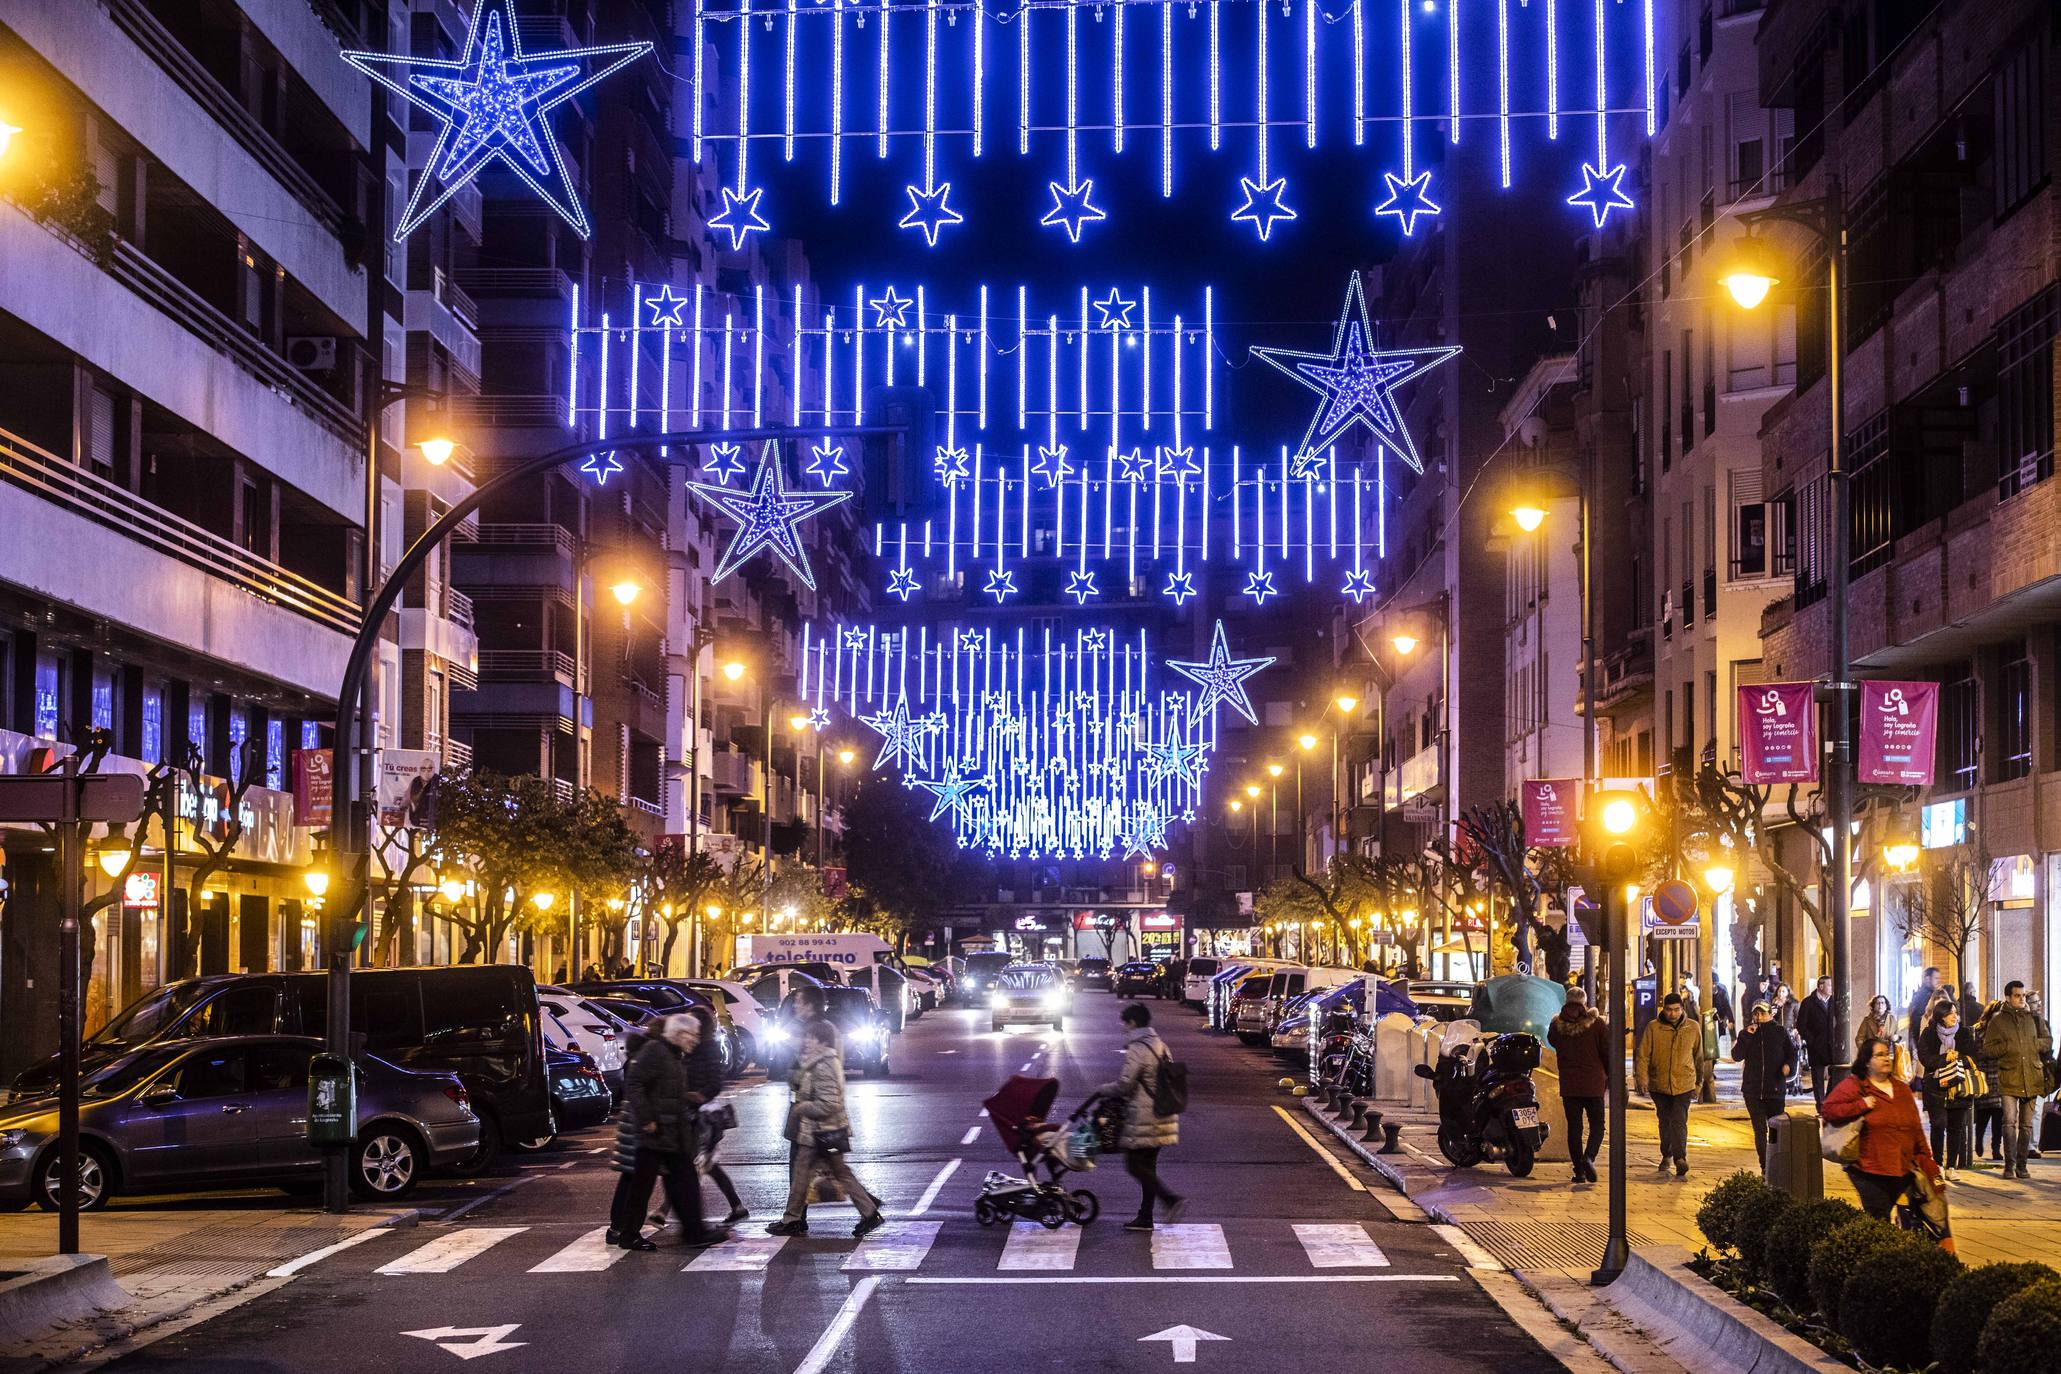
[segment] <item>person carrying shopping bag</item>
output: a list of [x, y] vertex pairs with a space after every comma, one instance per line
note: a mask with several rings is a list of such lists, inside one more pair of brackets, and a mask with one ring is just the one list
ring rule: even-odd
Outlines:
[[1917, 1188], [1917, 1200], [1923, 1202], [1925, 1189], [1914, 1180], [1914, 1173], [1936, 1185], [1940, 1172], [1928, 1145], [1916, 1098], [1898, 1075], [1896, 1047], [1886, 1039], [1874, 1036], [1861, 1046], [1849, 1074], [1829, 1093], [1820, 1113], [1833, 1128], [1852, 1125], [1853, 1131], [1828, 1130], [1824, 1144], [1826, 1155], [1843, 1164], [1867, 1215], [1890, 1221], [1897, 1203]]
[[[688, 1102], [697, 1112], [696, 1146], [692, 1156], [694, 1175], [693, 1186], [699, 1187], [699, 1178], [705, 1176], [713, 1181], [731, 1207], [722, 1224], [732, 1227], [749, 1215], [730, 1176], [716, 1160], [716, 1150], [725, 1132], [736, 1123], [734, 1109], [719, 1100], [723, 1086], [721, 1055], [714, 1015], [706, 1006], [690, 1006], [683, 1014], [694, 1019], [699, 1027], [699, 1039], [687, 1058]], [[667, 1206], [662, 1203], [648, 1218], [654, 1227], [665, 1226]]]
[[1948, 1183], [1959, 1182], [1958, 1169], [1971, 1167], [1969, 1134], [1972, 1109], [1983, 1085], [1971, 1051], [1974, 1034], [1962, 1021], [1957, 1003], [1944, 995], [1934, 1005], [1919, 1034], [1918, 1055], [1923, 1071], [1920, 1086], [1930, 1130], [1930, 1147], [1936, 1159], [1942, 1162]]
[[787, 1128], [796, 1147], [791, 1167], [789, 1198], [781, 1219], [767, 1227], [768, 1235], [791, 1236], [808, 1235], [806, 1209], [811, 1181], [819, 1170], [827, 1174], [857, 1206], [861, 1215], [852, 1235], [862, 1239], [886, 1222], [879, 1202], [852, 1173], [847, 1159], [853, 1144], [845, 1104], [845, 1075], [837, 1029], [827, 1018], [811, 1020], [804, 1032]]

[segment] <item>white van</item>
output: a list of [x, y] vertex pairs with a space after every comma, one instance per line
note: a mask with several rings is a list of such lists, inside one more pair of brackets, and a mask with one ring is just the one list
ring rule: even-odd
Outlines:
[[1188, 960], [1182, 988], [1182, 1000], [1185, 1006], [1200, 1007], [1207, 998], [1210, 981], [1223, 967], [1226, 961], [1213, 956], [1197, 956]]

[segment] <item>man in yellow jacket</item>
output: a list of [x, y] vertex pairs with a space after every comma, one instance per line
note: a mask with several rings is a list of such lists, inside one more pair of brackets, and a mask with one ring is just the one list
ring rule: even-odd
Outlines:
[[1665, 1173], [1672, 1163], [1678, 1177], [1687, 1177], [1686, 1148], [1688, 1111], [1702, 1080], [1704, 1055], [1702, 1028], [1688, 1016], [1681, 995], [1670, 992], [1638, 1045], [1635, 1069], [1655, 1104], [1659, 1122], [1660, 1172]]

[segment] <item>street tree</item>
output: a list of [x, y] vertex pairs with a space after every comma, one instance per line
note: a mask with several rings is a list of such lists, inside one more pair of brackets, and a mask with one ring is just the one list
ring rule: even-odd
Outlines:
[[1991, 905], [2003, 896], [2003, 874], [1977, 828], [1971, 825], [1968, 844], [1954, 849], [1930, 851], [1939, 857], [1920, 871], [1919, 881], [1904, 885], [1896, 906], [1896, 925], [1906, 941], [1921, 941], [1944, 951], [1954, 966], [1956, 982], [1964, 985], [1971, 981], [1966, 959]]
[[[198, 915], [207, 883], [229, 863], [245, 832], [243, 801], [262, 773], [257, 739], [247, 738], [231, 746], [228, 757], [229, 779], [217, 780], [206, 774], [204, 756], [197, 746], [189, 745], [178, 768], [178, 790], [193, 801], [194, 813], [182, 834], [200, 851], [200, 861], [189, 874], [183, 910], [175, 927], [172, 948], [177, 977], [198, 974], [201, 945]], [[211, 802], [214, 814], [211, 824], [204, 820]]]
[[1527, 847], [1522, 810], [1515, 801], [1504, 800], [1467, 808], [1455, 822], [1474, 859], [1474, 870], [1485, 877], [1492, 896], [1499, 898], [1506, 911], [1518, 969], [1537, 972], [1533, 951], [1544, 961], [1544, 975], [1564, 984], [1571, 975], [1572, 953], [1567, 929], [1554, 927], [1542, 918], [1541, 909], [1548, 894], [1563, 893], [1572, 879], [1564, 849]]
[[644, 860], [641, 878], [647, 920], [655, 920], [666, 929], [657, 963], [661, 969], [670, 970], [677, 941], [698, 915], [704, 917], [711, 895], [725, 879], [721, 867], [712, 855], [702, 850], [688, 851], [684, 845], [669, 839], [651, 850]]
[[854, 920], [879, 923], [884, 933], [891, 931], [901, 947], [912, 934], [934, 927], [974, 871], [964, 861], [947, 827], [928, 819], [927, 797], [888, 779], [876, 778], [864, 781], [845, 810], [847, 874], [853, 890]]

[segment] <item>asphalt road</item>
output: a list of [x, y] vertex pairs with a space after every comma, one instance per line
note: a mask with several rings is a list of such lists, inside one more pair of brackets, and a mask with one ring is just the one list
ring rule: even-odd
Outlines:
[[1191, 1363], [1199, 1370], [1291, 1369], [1339, 1361], [1381, 1370], [1539, 1372], [1560, 1367], [1469, 1278], [1463, 1261], [1431, 1226], [1395, 1220], [1381, 1201], [1381, 1185], [1295, 1128], [1263, 1055], [1203, 1032], [1194, 1013], [1152, 1002], [1173, 1053], [1191, 1065], [1191, 1107], [1162, 1173], [1190, 1202], [1178, 1226], [1145, 1236], [1120, 1229], [1138, 1196], [1119, 1159], [1075, 1179], [1100, 1194], [1106, 1216], [1087, 1228], [979, 1227], [971, 1207], [986, 1171], [1010, 1163], [980, 1115], [980, 1101], [1016, 1071], [1057, 1075], [1065, 1110], [1115, 1073], [1122, 1040], [1115, 998], [1084, 993], [1065, 1032], [989, 1032], [985, 1011], [934, 1011], [896, 1037], [888, 1079], [854, 1078], [849, 1086], [859, 1175], [886, 1203], [893, 1224], [861, 1245], [848, 1235], [856, 1215], [847, 1203], [811, 1209], [811, 1236], [780, 1242], [762, 1235], [785, 1196], [784, 1085], [743, 1085], [723, 1157], [753, 1213], [728, 1246], [687, 1253], [667, 1235], [656, 1252], [631, 1254], [599, 1247], [611, 1189], [606, 1130], [588, 1131], [457, 1203], [433, 1193], [422, 1204], [442, 1214], [311, 1261], [289, 1278], [106, 1367], [123, 1371], [432, 1371], [473, 1365], [498, 1374], [680, 1370], [751, 1374], [893, 1374], [985, 1368], [1131, 1372]]

